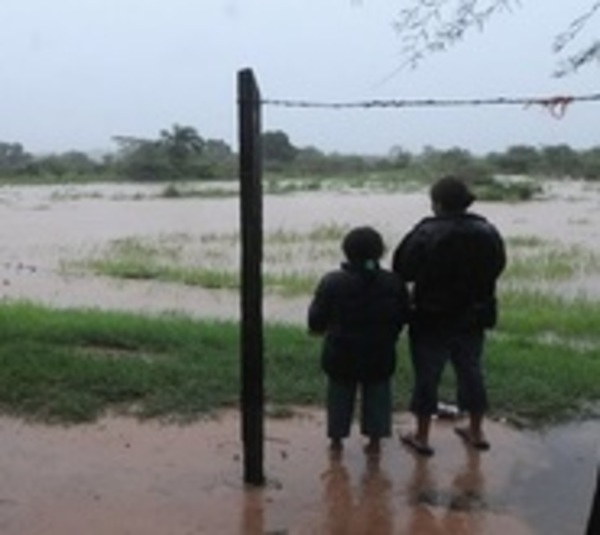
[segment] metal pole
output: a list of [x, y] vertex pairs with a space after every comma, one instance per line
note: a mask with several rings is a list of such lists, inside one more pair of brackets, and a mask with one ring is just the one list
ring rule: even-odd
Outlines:
[[261, 271], [263, 240], [262, 219], [262, 170], [260, 93], [253, 74], [249, 68], [238, 72], [239, 126], [240, 207], [241, 221], [241, 378], [242, 438], [244, 450], [244, 482], [254, 485], [264, 485], [264, 378], [262, 288], [262, 275]]

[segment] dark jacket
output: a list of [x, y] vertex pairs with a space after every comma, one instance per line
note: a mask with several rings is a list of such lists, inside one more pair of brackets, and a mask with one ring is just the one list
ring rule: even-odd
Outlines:
[[503, 240], [496, 228], [483, 217], [469, 212], [449, 215], [428, 217], [419, 222], [405, 237], [395, 251], [393, 258], [393, 270], [408, 282], [414, 282], [411, 294], [414, 324], [459, 326], [485, 328], [493, 327], [496, 322], [496, 281], [506, 265], [506, 254]]
[[399, 277], [391, 272], [377, 267], [374, 271], [357, 268], [349, 264], [342, 264], [341, 269], [326, 274], [318, 285], [308, 311], [308, 327], [311, 332], [325, 335], [321, 357], [322, 369], [332, 378], [339, 380], [373, 381], [385, 379], [394, 373], [396, 362], [396, 342], [407, 319], [408, 309], [408, 294], [405, 285]]

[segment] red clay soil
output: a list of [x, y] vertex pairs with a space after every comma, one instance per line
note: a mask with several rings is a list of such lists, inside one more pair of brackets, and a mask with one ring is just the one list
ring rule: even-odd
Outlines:
[[[597, 421], [537, 433], [518, 431], [500, 424], [488, 424], [487, 433], [492, 445], [491, 451], [480, 453], [469, 450], [452, 431], [453, 422], [437, 422], [431, 441], [437, 452], [430, 460], [416, 457], [395, 438], [387, 441], [379, 458], [368, 457], [362, 450], [363, 442], [357, 434], [348, 440], [341, 458], [330, 458], [326, 445], [322, 411], [302, 411], [294, 418], [266, 422], [265, 471], [269, 481], [263, 490], [243, 486], [243, 451], [239, 436], [239, 416], [234, 412], [222, 414], [218, 419], [185, 426], [139, 423], [130, 419], [108, 418], [97, 424], [68, 427], [32, 425], [14, 419], [0, 419], [0, 534], [5, 535], [46, 535], [91, 534], [96, 535], [293, 534], [522, 535], [583, 534], [595, 476], [595, 444], [599, 429]], [[396, 429], [408, 427], [411, 420], [405, 415], [397, 417]]]

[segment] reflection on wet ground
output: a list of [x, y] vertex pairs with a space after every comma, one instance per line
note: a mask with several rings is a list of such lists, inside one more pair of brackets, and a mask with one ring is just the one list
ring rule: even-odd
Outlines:
[[[334, 458], [327, 452], [323, 411], [302, 410], [292, 419], [266, 421], [265, 469], [268, 480], [266, 488], [245, 488], [242, 482], [243, 462], [237, 413], [225, 413], [218, 419], [185, 426], [139, 423], [124, 419], [107, 419], [99, 423], [69, 428], [34, 426], [10, 419], [0, 419], [2, 489], [0, 493], [0, 532], [4, 535], [51, 535], [92, 532], [96, 535], [188, 533], [259, 535], [265, 534], [492, 535], [579, 535], [584, 531], [595, 481], [596, 451], [600, 422], [586, 422], [543, 431], [519, 431], [493, 422], [487, 427], [493, 450], [482, 453], [471, 451], [452, 433], [452, 422], [438, 421], [431, 436], [437, 455], [426, 460], [405, 449], [396, 438], [387, 440], [379, 459], [365, 454], [360, 436], [350, 437], [342, 454]], [[412, 422], [407, 415], [396, 416], [397, 431]]]

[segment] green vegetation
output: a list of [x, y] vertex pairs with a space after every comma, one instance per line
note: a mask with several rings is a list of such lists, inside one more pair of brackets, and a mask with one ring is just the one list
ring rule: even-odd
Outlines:
[[[149, 316], [88, 310], [52, 310], [30, 304], [0, 303], [0, 408], [7, 413], [50, 422], [90, 421], [111, 410], [137, 416], [190, 420], [239, 402], [239, 327], [233, 322], [202, 321], [175, 315]], [[508, 237], [510, 265], [500, 284], [501, 315], [498, 329], [490, 333], [486, 362], [494, 416], [540, 424], [597, 413], [600, 400], [600, 303], [580, 298], [568, 298], [555, 291], [561, 283], [600, 272], [600, 259], [580, 246], [566, 246], [534, 236]], [[149, 279], [221, 289], [238, 289], [237, 263], [239, 234], [204, 234], [197, 242], [188, 234], [171, 234], [152, 239], [130, 238], [115, 241], [78, 265], [104, 275], [130, 279]], [[265, 235], [265, 292], [308, 298], [324, 266], [330, 266], [340, 258], [339, 243], [348, 228], [332, 222], [302, 232], [279, 229]], [[322, 404], [324, 382], [318, 363], [320, 340], [306, 335], [304, 327], [272, 324], [265, 331], [267, 400], [272, 414], [285, 414], [296, 404]], [[411, 379], [405, 336], [401, 340], [396, 389], [398, 410], [406, 408]], [[442, 391], [448, 402], [453, 400], [453, 379], [446, 376]], [[539, 286], [549, 282], [553, 292]]]
[[[189, 235], [166, 235], [156, 239], [134, 237], [113, 241], [104, 249], [93, 254], [92, 258], [64, 265], [66, 270], [76, 267], [90, 270], [95, 274], [124, 279], [140, 280], [147, 279], [213, 289], [233, 290], [239, 288], [238, 256], [239, 234], [210, 234], [202, 237], [199, 243], [194, 243]], [[312, 292], [321, 273], [337, 264], [340, 258], [339, 244], [347, 229], [344, 225], [333, 223], [319, 225], [305, 232], [290, 231], [279, 229], [265, 234], [263, 291], [290, 297], [308, 295]], [[580, 246], [566, 246], [556, 242], [546, 241], [534, 236], [521, 236], [507, 239], [510, 261], [501, 283], [508, 288], [541, 287], [545, 285], [567, 283], [575, 277], [600, 275], [600, 256]]]
[[[548, 295], [534, 289], [542, 282], [565, 283], [577, 276], [600, 273], [600, 262], [597, 256], [579, 246], [565, 246], [533, 236], [508, 237], [510, 263], [501, 285], [501, 321], [498, 329], [490, 334], [487, 363], [494, 415], [542, 424], [576, 415], [586, 415], [600, 407], [600, 384], [596, 379], [600, 370], [600, 303]], [[76, 401], [76, 408], [55, 407], [54, 402], [29, 410], [18, 403], [8, 409], [44, 418], [93, 418], [107, 407], [141, 415], [192, 418], [235, 402], [237, 394], [237, 327], [232, 324], [217, 324], [174, 317], [146, 318], [95, 312], [55, 312], [19, 307], [5, 315], [22, 325], [19, 314], [27, 310], [41, 322], [61, 322], [64, 327], [53, 331], [78, 330], [85, 324], [83, 339], [60, 344], [63, 366], [77, 365], [77, 374], [88, 367], [100, 385], [86, 391], [83, 401]], [[147, 241], [137, 238], [116, 241], [89, 264], [97, 273], [126, 278], [147, 278], [224, 289], [236, 289], [239, 281], [228, 252], [235, 251], [240, 239], [238, 234], [207, 234], [195, 245], [188, 235], [169, 235]], [[347, 230], [343, 225], [332, 223], [314, 227], [306, 232], [276, 230], [265, 235], [265, 291], [308, 298], [322, 269], [313, 265], [320, 262], [330, 265], [339, 258], [339, 241]], [[275, 413], [286, 413], [294, 404], [322, 404], [323, 379], [318, 368], [319, 340], [307, 336], [301, 327], [269, 325], [266, 332], [267, 388], [270, 406]], [[398, 408], [404, 408], [410, 387], [410, 372], [405, 341], [403, 337], [397, 378]], [[125, 384], [102, 391], [105, 380], [114, 372]], [[452, 401], [453, 382], [448, 376], [442, 391]], [[189, 265], [192, 258], [202, 258], [214, 264], [210, 267]], [[219, 337], [220, 356], [208, 358]], [[53, 346], [36, 358], [58, 354]], [[43, 398], [48, 387], [42, 385], [34, 390]], [[97, 334], [94, 325], [111, 326]], [[77, 407], [91, 406], [78, 416]], [[196, 246], [203, 248], [201, 253], [189, 253]], [[302, 266], [302, 259], [308, 258], [312, 266]], [[174, 339], [169, 333], [175, 329], [180, 334]], [[148, 378], [156, 370], [156, 382]], [[163, 375], [170, 380], [166, 384], [159, 378]], [[124, 371], [115, 372], [122, 361]], [[201, 385], [202, 395], [193, 391]], [[161, 340], [163, 331], [169, 342]], [[29, 342], [39, 336], [28, 335]], [[57, 383], [44, 375], [41, 379]], [[227, 378], [222, 384], [216, 377]], [[26, 354], [21, 348], [15, 354]], [[138, 386], [144, 377], [144, 387]]]
[[[239, 333], [235, 322], [201, 321], [175, 315], [152, 317], [130, 314], [84, 310], [52, 310], [24, 303], [0, 304], [0, 407], [8, 413], [46, 421], [89, 421], [110, 410], [138, 416], [189, 420], [238, 403]], [[581, 247], [568, 247], [530, 235], [507, 238], [510, 262], [500, 287], [501, 313], [498, 329], [490, 333], [486, 362], [494, 416], [531, 424], [543, 424], [598, 413], [600, 404], [600, 303], [580, 298], [569, 298], [537, 289], [543, 282], [562, 283], [581, 275], [600, 273], [599, 258]], [[239, 275], [230, 269], [240, 236], [234, 234], [206, 234], [196, 244], [188, 234], [166, 235], [154, 240], [131, 238], [116, 241], [86, 265], [101, 274], [123, 278], [145, 278], [220, 289], [238, 289]], [[266, 391], [271, 414], [286, 414], [297, 404], [322, 404], [324, 382], [318, 363], [320, 340], [306, 335], [303, 326], [266, 325]], [[277, 230], [265, 235], [267, 271], [264, 276], [265, 291], [290, 296], [310, 296], [321, 269], [319, 262], [330, 265], [339, 258], [339, 242], [347, 228], [331, 222], [303, 232]], [[406, 407], [411, 379], [405, 336], [401, 338], [396, 385], [398, 410]], [[441, 394], [452, 402], [454, 383], [449, 370]], [[193, 266], [193, 258], [202, 258], [213, 265]], [[300, 259], [308, 256], [311, 267], [302, 266]]]
[[[99, 275], [132, 280], [152, 280], [197, 286], [209, 289], [239, 289], [240, 277], [237, 268], [239, 261], [238, 254], [239, 234], [212, 234], [203, 236], [199, 243], [194, 243], [190, 237], [185, 235], [166, 235], [156, 239], [134, 237], [112, 241], [105, 249], [96, 252], [88, 259], [64, 264], [64, 269], [88, 269]], [[340, 240], [347, 230], [345, 226], [332, 223], [317, 226], [305, 233], [292, 231], [276, 230], [265, 235], [265, 253], [264, 290], [268, 292], [288, 296], [306, 295], [313, 291], [320, 270], [338, 261]], [[289, 266], [299, 266], [291, 270]]]
[[507, 240], [511, 252], [509, 265], [502, 281], [510, 283], [538, 283], [567, 281], [577, 276], [600, 274], [600, 257], [595, 253], [577, 245], [565, 246], [559, 243], [547, 242], [535, 237], [521, 237]]
[[[202, 321], [176, 315], [149, 316], [94, 310], [53, 310], [31, 304], [2, 302], [0, 306], [0, 410], [8, 414], [49, 422], [91, 421], [111, 411], [147, 418], [191, 420], [239, 402], [239, 326], [234, 322]], [[600, 413], [600, 303], [566, 296], [560, 289], [577, 278], [600, 275], [600, 257], [581, 246], [568, 246], [534, 236], [518, 236], [507, 239], [510, 262], [500, 285], [501, 313], [499, 328], [490, 334], [486, 360], [493, 416], [539, 424]], [[212, 233], [196, 238], [186, 234], [172, 234], [151, 238], [132, 237], [113, 241], [88, 257], [63, 264], [66, 271], [75, 268], [122, 279], [146, 279], [223, 290], [239, 290], [239, 235], [235, 233]], [[266, 293], [308, 298], [323, 270], [337, 264], [340, 258], [339, 242], [348, 228], [333, 221], [302, 232], [280, 228], [265, 234], [264, 285]], [[288, 414], [296, 404], [322, 404], [324, 381], [318, 363], [320, 339], [308, 336], [302, 326], [266, 325], [266, 396], [272, 414]], [[291, 181], [273, 180], [280, 193], [291, 183], [289, 191], [302, 190], [304, 182], [324, 188], [373, 187], [382, 191], [423, 187], [423, 183], [412, 179], [406, 167], [401, 173], [389, 169], [358, 176], [350, 181], [334, 177], [298, 179]], [[406, 409], [411, 379], [405, 337], [401, 338], [396, 385], [397, 409]], [[226, 190], [211, 193], [181, 181], [169, 183], [160, 195], [167, 197], [232, 194]], [[498, 196], [503, 199], [524, 199], [541, 187], [536, 181], [512, 181]], [[480, 197], [496, 198], [495, 180], [476, 178], [473, 183]], [[454, 381], [446, 376], [442, 394], [452, 402]], [[199, 155], [193, 150], [182, 160], [174, 157], [181, 171]], [[583, 218], [571, 224], [590, 224]]]
[[[369, 155], [326, 153], [314, 147], [296, 147], [283, 130], [262, 132], [262, 149], [266, 191], [272, 193], [287, 193], [299, 190], [319, 190], [328, 188], [335, 184], [354, 189], [368, 187], [372, 190], [406, 190], [418, 185], [429, 184], [442, 174], [458, 174], [470, 181], [481, 199], [518, 201], [529, 199], [541, 192], [542, 179], [566, 179], [579, 178], [591, 181], [600, 181], [600, 146], [578, 151], [565, 144], [540, 147], [525, 145], [510, 146], [504, 151], [478, 155], [458, 147], [441, 150], [428, 146], [416, 154], [398, 146], [391, 147], [386, 155]], [[215, 179], [233, 180], [238, 174], [238, 158], [233, 149], [224, 140], [203, 138], [194, 127], [175, 124], [168, 129], [162, 129], [155, 138], [113, 136], [117, 149], [94, 157], [78, 150], [40, 156], [32, 155], [20, 143], [0, 141], [0, 182], [19, 184], [38, 183], [42, 184], [102, 182], [111, 181], [165, 182], [208, 181]], [[179, 196], [184, 190], [172, 187], [164, 191], [166, 195]], [[506, 177], [531, 177], [527, 180], [507, 180]]]
[[[94, 420], [109, 411], [145, 418], [158, 418], [189, 421], [223, 408], [237, 405], [239, 398], [239, 326], [234, 322], [200, 321], [177, 315], [148, 316], [92, 310], [54, 310], [25, 303], [2, 303], [0, 308], [0, 407], [5, 413], [47, 422], [77, 422]], [[537, 294], [510, 292], [503, 295], [499, 329], [490, 335], [486, 363], [494, 416], [536, 424], [550, 423], [574, 416], [589, 416], [598, 407], [600, 392], [600, 304], [582, 300], [566, 301]], [[287, 413], [292, 405], [323, 405], [324, 381], [318, 362], [320, 339], [307, 335], [303, 326], [269, 324], [265, 330], [266, 398], [274, 413]], [[404, 410], [407, 404], [411, 378], [405, 340], [403, 336], [396, 379], [397, 408]], [[453, 383], [448, 377], [441, 392], [451, 397]]]

